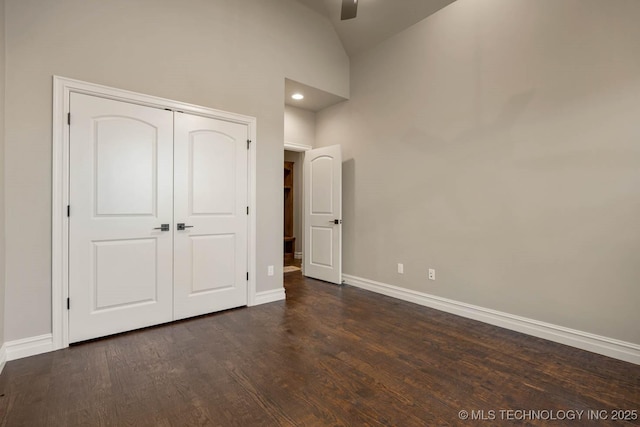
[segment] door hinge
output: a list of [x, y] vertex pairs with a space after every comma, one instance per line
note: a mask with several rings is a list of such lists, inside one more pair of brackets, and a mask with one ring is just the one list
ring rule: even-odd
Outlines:
[[247, 215], [249, 215], [249, 207], [248, 205], [246, 211]]
[[70, 298], [67, 298], [67, 310], [71, 309], [70, 308]]
[[250, 148], [250, 145], [252, 141], [248, 139], [247, 142], [247, 150], [251, 149]]
[[71, 116], [70, 111], [67, 116], [67, 121], [69, 126], [71, 123]]
[[67, 217], [70, 217], [70, 205], [67, 205]]
[[248, 282], [249, 278], [249, 274], [247, 271], [246, 275], [246, 279]]

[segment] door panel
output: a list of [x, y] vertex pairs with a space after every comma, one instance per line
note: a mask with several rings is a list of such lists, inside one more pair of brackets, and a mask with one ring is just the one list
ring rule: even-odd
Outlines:
[[155, 229], [163, 223], [172, 224], [173, 199], [172, 188], [173, 166], [173, 112], [80, 94], [71, 93], [70, 100], [72, 122], [70, 129], [70, 180], [69, 195], [71, 210], [69, 225], [69, 293], [72, 307], [69, 313], [69, 342], [75, 342], [166, 322], [172, 320], [172, 234]]
[[174, 317], [178, 319], [246, 305], [247, 301], [247, 239], [248, 222], [247, 218], [248, 194], [247, 190], [248, 160], [247, 147], [248, 129], [247, 125], [180, 113], [175, 114], [175, 209], [174, 214], [176, 223], [183, 223], [190, 228], [175, 231], [174, 260]]
[[156, 302], [157, 298], [158, 285], [156, 272], [158, 267], [156, 239], [135, 239], [129, 240], [93, 242], [95, 277], [92, 300], [94, 301], [93, 312], [110, 308], [149, 302]]
[[331, 268], [333, 266], [332, 253], [332, 249], [333, 231], [331, 226], [324, 226], [320, 227], [316, 226], [311, 226], [310, 243], [310, 248], [311, 248], [309, 260], [312, 265]]
[[236, 141], [227, 135], [218, 132], [203, 130], [191, 133], [189, 141], [190, 163], [189, 173], [190, 177], [189, 194], [192, 207], [190, 211], [191, 215], [235, 215], [236, 199], [235, 171], [236, 165]]
[[306, 276], [338, 284], [342, 283], [342, 220], [341, 194], [342, 186], [342, 166], [340, 145], [335, 145], [305, 152], [304, 167], [304, 223], [305, 233], [304, 272]]
[[334, 159], [328, 156], [320, 156], [310, 161], [311, 171], [310, 169], [311, 185], [311, 214], [324, 214], [333, 215], [333, 173], [332, 168]]
[[227, 289], [232, 289], [235, 281], [236, 261], [235, 238], [235, 234], [223, 234], [221, 235], [195, 236], [190, 236], [192, 257], [192, 286], [191, 293], [206, 292]]
[[157, 147], [157, 128], [151, 124], [122, 117], [101, 117], [94, 120], [96, 146], [94, 152], [96, 192], [96, 215], [154, 215], [156, 209], [155, 202]]

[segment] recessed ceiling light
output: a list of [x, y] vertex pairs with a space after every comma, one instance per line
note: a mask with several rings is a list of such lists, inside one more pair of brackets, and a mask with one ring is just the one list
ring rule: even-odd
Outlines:
[[296, 93], [291, 96], [294, 100], [300, 100], [304, 99], [304, 95], [303, 95], [300, 93]]

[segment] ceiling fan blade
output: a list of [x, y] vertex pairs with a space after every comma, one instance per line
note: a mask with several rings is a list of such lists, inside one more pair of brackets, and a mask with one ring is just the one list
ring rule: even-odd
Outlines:
[[346, 20], [355, 18], [357, 14], [357, 10], [358, 0], [343, 0], [342, 5], [341, 20]]

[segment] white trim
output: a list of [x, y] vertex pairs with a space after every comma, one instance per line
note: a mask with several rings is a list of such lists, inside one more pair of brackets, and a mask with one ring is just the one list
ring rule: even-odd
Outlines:
[[257, 147], [256, 143], [257, 137], [257, 119], [253, 118], [249, 125], [250, 141], [251, 139], [249, 154], [249, 178], [248, 176], [249, 187], [248, 202], [250, 206], [248, 224], [248, 261], [247, 270], [249, 274], [248, 287], [248, 295], [247, 302], [248, 306], [252, 306], [256, 298], [257, 288], [256, 282], [257, 262], [257, 247], [256, 243], [257, 229], [257, 218], [256, 214], [257, 198]]
[[54, 349], [52, 334], [46, 334], [38, 336], [32, 337], [17, 340], [5, 343], [6, 347], [6, 355], [7, 361], [9, 361], [31, 356], [53, 351]]
[[7, 343], [3, 343], [1, 347], [0, 345], [0, 374], [1, 374], [7, 361], [6, 344]]
[[188, 113], [247, 125], [251, 142], [249, 152], [249, 176], [248, 201], [250, 209], [248, 228], [248, 270], [249, 274], [247, 304], [253, 305], [256, 298], [256, 172], [257, 122], [256, 118], [176, 101], [61, 77], [53, 75], [53, 132], [52, 173], [52, 331], [50, 337], [52, 344], [49, 351], [69, 347], [68, 330], [68, 312], [65, 308], [68, 295], [68, 219], [66, 215], [66, 207], [69, 202], [68, 186], [69, 182], [69, 128], [66, 123], [69, 110], [70, 93], [80, 93], [158, 108], [167, 108]]
[[313, 147], [308, 145], [293, 142], [289, 142], [285, 141], [284, 144], [284, 149], [287, 150], [297, 152], [304, 152], [313, 149]]
[[295, 252], [294, 255], [294, 259], [302, 259], [303, 257], [303, 252]]
[[279, 301], [286, 299], [285, 288], [281, 288], [279, 289], [265, 291], [257, 293], [253, 305], [259, 305]]
[[381, 294], [464, 317], [545, 339], [614, 358], [640, 365], [640, 345], [614, 339], [531, 319], [440, 297], [358, 277], [344, 274], [343, 278], [347, 284]]

